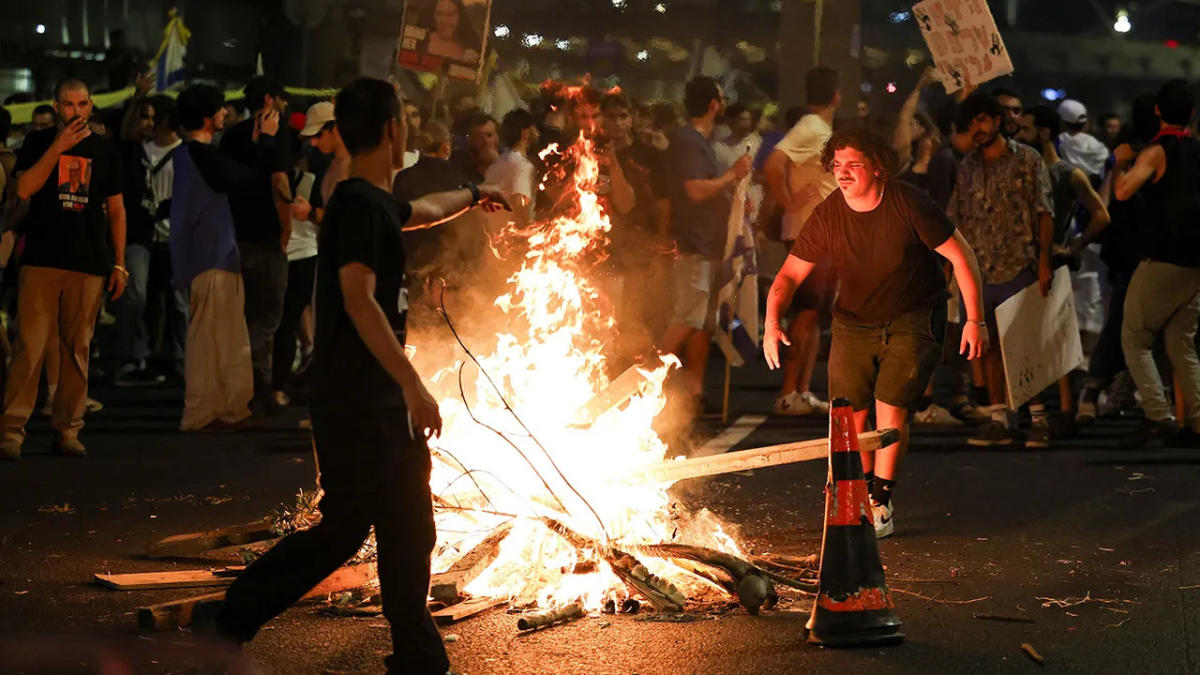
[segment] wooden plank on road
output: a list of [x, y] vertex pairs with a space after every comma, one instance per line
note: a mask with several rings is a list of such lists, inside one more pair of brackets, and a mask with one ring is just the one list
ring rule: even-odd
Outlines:
[[[632, 472], [621, 474], [620, 480], [641, 483], [671, 483], [686, 479], [826, 458], [828, 454], [828, 438], [810, 440], [732, 452], [718, 455], [663, 462], [658, 464], [640, 468]], [[898, 430], [888, 429], [880, 431], [865, 433], [859, 436], [859, 448], [863, 451], [876, 451], [899, 441]]]

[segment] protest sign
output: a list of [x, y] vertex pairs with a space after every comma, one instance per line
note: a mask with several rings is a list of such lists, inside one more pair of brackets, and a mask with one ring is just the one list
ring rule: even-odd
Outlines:
[[1007, 382], [1009, 406], [1014, 409], [1023, 404], [1084, 362], [1070, 275], [1067, 266], [1056, 269], [1049, 295], [1043, 299], [1036, 283], [1024, 289], [1001, 304], [996, 311], [999, 336]]
[[1012, 73], [1014, 69], [986, 0], [925, 0], [913, 5], [913, 14], [926, 42], [947, 93], [958, 91], [969, 81], [975, 85]]
[[488, 31], [491, 0], [408, 0], [397, 51], [398, 66], [414, 70], [444, 73], [451, 78], [476, 82], [482, 69]]

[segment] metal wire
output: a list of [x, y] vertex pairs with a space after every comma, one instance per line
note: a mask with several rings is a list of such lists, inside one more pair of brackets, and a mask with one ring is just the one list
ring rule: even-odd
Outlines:
[[[605, 541], [610, 538], [603, 521], [596, 510], [563, 473], [546, 448], [537, 438], [512, 407], [494, 381], [475, 355], [468, 348], [455, 328], [446, 308], [445, 298], [447, 283], [441, 278], [442, 290], [440, 302], [442, 316], [459, 345], [483, 375], [505, 408], [514, 419], [525, 431], [545, 456], [558, 475], [571, 491], [583, 502], [597, 522]], [[531, 467], [565, 512], [571, 513], [530, 461], [516, 445], [503, 434], [478, 420], [472, 415], [472, 420], [494, 431], [513, 447]], [[462, 393], [461, 372], [460, 367], [460, 393]]]

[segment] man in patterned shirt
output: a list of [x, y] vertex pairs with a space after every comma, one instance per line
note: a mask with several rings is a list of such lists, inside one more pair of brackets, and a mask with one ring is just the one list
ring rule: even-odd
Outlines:
[[[1050, 247], [1053, 230], [1053, 206], [1048, 172], [1036, 150], [1001, 135], [1005, 110], [993, 97], [975, 93], [963, 102], [959, 110], [958, 129], [969, 129], [975, 147], [959, 165], [955, 191], [949, 206], [949, 215], [977, 254], [984, 281], [983, 292], [986, 323], [991, 335], [998, 335], [994, 310], [1005, 300], [1037, 281], [1043, 297], [1048, 294], [1052, 277]], [[1004, 367], [997, 341], [984, 357], [983, 365], [991, 406], [991, 419], [968, 443], [978, 446], [1010, 445], [1013, 441], [1017, 414], [1008, 408]], [[1027, 439], [1034, 444], [1048, 440], [1048, 424], [1044, 406], [1036, 401], [1030, 405], [1034, 429]]]

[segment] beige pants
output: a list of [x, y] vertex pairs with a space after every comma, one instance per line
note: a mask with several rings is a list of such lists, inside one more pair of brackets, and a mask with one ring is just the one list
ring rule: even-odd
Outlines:
[[90, 345], [102, 297], [104, 277], [47, 267], [27, 266], [20, 269], [17, 315], [18, 331], [5, 392], [2, 422], [4, 444], [21, 444], [25, 437], [25, 427], [36, 402], [39, 376], [48, 351], [57, 343], [58, 368], [55, 380], [48, 383], [54, 392], [51, 425], [59, 438], [76, 438], [82, 428], [87, 396]]
[[189, 319], [185, 357], [185, 405], [180, 428], [183, 432], [197, 430], [216, 420], [235, 423], [249, 416], [248, 404], [253, 395], [253, 381], [249, 338], [244, 315], [245, 294], [241, 274], [222, 270], [207, 270], [191, 281]]

